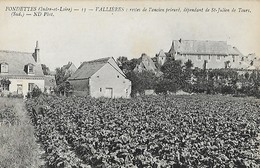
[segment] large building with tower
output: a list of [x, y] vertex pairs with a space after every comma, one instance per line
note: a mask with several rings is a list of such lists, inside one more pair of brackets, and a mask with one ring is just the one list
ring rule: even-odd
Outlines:
[[167, 56], [174, 58], [176, 60], [180, 60], [184, 63], [191, 59], [193, 64], [193, 68], [197, 67], [203, 69], [203, 68], [210, 69], [220, 69], [224, 68], [241, 69], [246, 69], [249, 65], [243, 60], [244, 56], [236, 47], [230, 45], [225, 41], [211, 41], [205, 40], [207, 41], [193, 40], [185, 40], [179, 39], [181, 40], [173, 40], [170, 50], [165, 54], [162, 50], [157, 56], [157, 60], [160, 65], [164, 64]]

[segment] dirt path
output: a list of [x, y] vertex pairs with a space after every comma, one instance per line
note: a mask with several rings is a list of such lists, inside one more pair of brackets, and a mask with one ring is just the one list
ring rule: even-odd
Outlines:
[[37, 161], [31, 166], [34, 167], [46, 168], [45, 163], [44, 156], [45, 152], [42, 148], [40, 143], [39, 143], [34, 135], [34, 127], [31, 122], [30, 118], [27, 113], [27, 112], [24, 101], [23, 103], [22, 103], [17, 104], [16, 103], [15, 108], [17, 112], [17, 116], [18, 115], [21, 121], [29, 125], [31, 128], [33, 132], [33, 138], [35, 143], [36, 149], [36, 159]]
[[29, 116], [28, 116], [27, 112], [24, 101], [23, 103], [19, 104], [18, 103], [15, 107], [17, 111], [17, 113], [20, 117], [22, 122], [25, 122], [30, 125], [31, 128], [32, 126], [33, 134], [33, 138], [36, 145], [37, 161], [32, 167], [47, 168], [45, 158], [44, 160], [45, 156], [45, 152], [40, 143], [41, 142], [37, 142], [37, 140], [35, 136], [34, 135], [34, 126], [33, 126]]

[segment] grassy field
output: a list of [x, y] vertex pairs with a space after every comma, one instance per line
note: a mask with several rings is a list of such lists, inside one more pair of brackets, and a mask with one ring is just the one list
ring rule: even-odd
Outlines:
[[12, 109], [18, 122], [11, 125], [2, 124], [0, 127], [0, 168], [22, 168], [39, 167], [40, 161], [38, 153], [38, 147], [34, 137], [34, 130], [29, 118], [26, 114], [26, 109], [25, 111], [24, 103], [22, 99], [14, 99], [0, 98], [0, 115], [3, 115], [5, 109]]

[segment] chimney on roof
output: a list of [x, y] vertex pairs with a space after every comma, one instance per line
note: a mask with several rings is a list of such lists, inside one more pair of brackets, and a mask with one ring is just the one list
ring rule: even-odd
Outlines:
[[36, 45], [34, 55], [33, 53], [33, 57], [36, 63], [40, 63], [40, 57], [39, 53], [40, 51], [38, 43], [38, 41], [36, 41]]

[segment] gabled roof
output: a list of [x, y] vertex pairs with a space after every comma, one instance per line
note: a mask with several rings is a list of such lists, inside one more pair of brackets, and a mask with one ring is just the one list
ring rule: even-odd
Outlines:
[[35, 72], [33, 76], [40, 77], [38, 76], [43, 77], [43, 72], [40, 64], [36, 63], [33, 57], [33, 53], [22, 52], [12, 51], [0, 50], [0, 63], [7, 63], [8, 65], [8, 74], [4, 76], [31, 76], [33, 75], [28, 75], [24, 70], [25, 65], [32, 64], [34, 65], [34, 72]]
[[73, 75], [69, 78], [69, 80], [78, 79], [87, 79], [89, 78], [105, 65], [111, 57], [106, 57], [108, 58], [103, 58], [91, 61], [85, 62], [83, 62]]
[[244, 56], [236, 47], [235, 47], [233, 47], [233, 50], [239, 54], [237, 55]]
[[52, 76], [48, 75], [49, 76], [46, 75], [45, 77], [44, 75], [45, 87], [55, 87], [56, 85], [56, 81], [54, 76]]
[[157, 69], [155, 65], [153, 60], [147, 55], [144, 52], [141, 56], [141, 58], [138, 58], [142, 61], [138, 64], [137, 64], [134, 70], [135, 71], [140, 72], [144, 71], [143, 70], [156, 72]]
[[228, 45], [228, 54], [235, 55], [241, 55], [242, 57], [242, 53], [240, 53], [240, 51], [235, 47], [230, 46], [232, 45]]
[[158, 57], [166, 57], [166, 55], [164, 51], [162, 50], [161, 49], [158, 55]]
[[68, 64], [64, 65], [62, 68], [66, 70], [76, 71], [77, 69], [77, 68], [72, 62], [68, 62]]
[[190, 40], [183, 40], [179, 39], [181, 40], [173, 40], [172, 46], [170, 50], [170, 52], [172, 52], [173, 54], [174, 51], [181, 54], [203, 54], [222, 55], [227, 55], [228, 53], [227, 42], [225, 41], [208, 41]]

